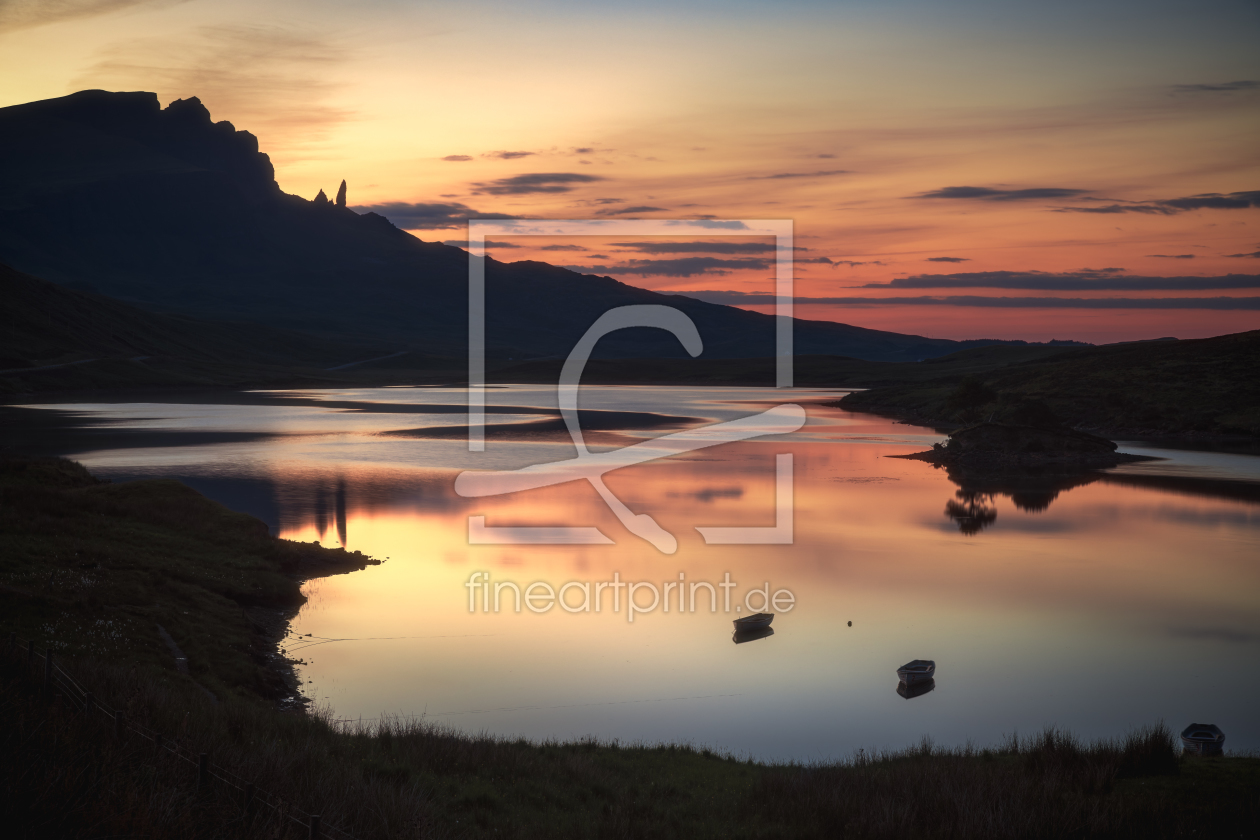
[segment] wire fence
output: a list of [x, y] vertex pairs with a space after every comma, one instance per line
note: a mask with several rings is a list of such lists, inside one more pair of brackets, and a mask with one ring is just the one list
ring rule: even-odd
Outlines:
[[159, 754], [163, 753], [197, 768], [198, 789], [206, 790], [215, 782], [239, 792], [244, 811], [262, 808], [270, 809], [281, 819], [294, 823], [307, 831], [310, 840], [355, 840], [348, 832], [323, 822], [320, 815], [306, 813], [289, 802], [222, 766], [210, 761], [206, 753], [194, 751], [180, 742], [125, 716], [121, 710], [111, 709], [99, 701], [56, 662], [50, 647], [46, 646], [42, 653], [37, 651], [33, 640], [19, 640], [15, 633], [10, 633], [6, 648], [8, 659], [20, 661], [24, 656], [28, 675], [42, 681], [41, 692], [46, 701], [59, 697], [76, 715], [95, 716], [112, 723], [114, 738], [137, 737], [151, 741]]

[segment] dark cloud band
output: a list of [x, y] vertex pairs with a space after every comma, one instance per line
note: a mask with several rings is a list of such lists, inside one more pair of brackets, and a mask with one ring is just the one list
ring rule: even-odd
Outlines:
[[423, 230], [456, 228], [465, 226], [469, 219], [513, 219], [517, 217], [508, 214], [480, 212], [460, 203], [421, 203], [387, 202], [378, 204], [357, 206], [350, 208], [360, 213], [372, 212], [383, 216], [399, 228], [410, 230], [419, 229]]
[[[777, 247], [774, 243], [762, 242], [730, 242], [684, 241], [671, 242], [665, 241], [655, 241], [633, 242], [611, 242], [612, 247], [623, 248], [641, 253], [656, 254], [703, 253], [712, 254], [750, 254], [773, 253]], [[799, 247], [794, 250], [807, 250]]]
[[571, 191], [575, 186], [605, 180], [603, 177], [576, 173], [530, 173], [474, 184], [475, 192], [496, 195], [510, 195], [548, 193], [562, 193]]
[[684, 257], [673, 259], [647, 260], [631, 260], [614, 266], [565, 266], [572, 270], [587, 274], [686, 277], [702, 275], [725, 275], [734, 270], [767, 270], [774, 264], [773, 260], [761, 258], [740, 258], [726, 259], [714, 257]]
[[1089, 192], [1088, 190], [1064, 188], [1043, 188], [1003, 189], [969, 186], [951, 186], [919, 194], [916, 198], [949, 199], [964, 199], [994, 201], [1011, 201], [1061, 199], [1080, 196]]
[[1076, 206], [1055, 208], [1057, 212], [1104, 214], [1136, 213], [1150, 215], [1174, 215], [1182, 212], [1207, 209], [1236, 210], [1260, 206], [1260, 190], [1232, 192], [1227, 194], [1209, 193], [1178, 198], [1138, 202], [1121, 202], [1108, 199], [1102, 199], [1113, 203], [1097, 206]]
[[1260, 81], [1252, 80], [1239, 80], [1232, 82], [1209, 84], [1180, 84], [1170, 86], [1171, 91], [1177, 93], [1191, 93], [1234, 92], [1260, 89]]
[[925, 274], [895, 279], [887, 283], [866, 284], [860, 288], [905, 289], [987, 288], [1002, 289], [1074, 291], [1175, 291], [1180, 290], [1199, 291], [1211, 289], [1260, 289], [1260, 274], [1231, 274], [1220, 276], [1179, 276], [1173, 277], [1123, 276], [1118, 268], [1057, 273], [1031, 271], [1027, 272], [998, 271], [945, 274]]
[[[488, 240], [483, 241], [483, 247], [489, 249], [513, 249], [525, 247], [521, 245], [511, 242]], [[443, 244], [466, 249], [469, 246], [467, 240], [444, 240]]]
[[609, 216], [615, 216], [653, 212], [665, 212], [669, 208], [665, 208], [643, 205], [614, 209], [604, 209], [596, 211], [596, 215]]
[[750, 176], [750, 180], [776, 180], [806, 178], [811, 178], [828, 177], [846, 174], [850, 174], [850, 170], [826, 170], [824, 171], [802, 172], [787, 172], [761, 176]]
[[[1260, 310], [1260, 297], [1164, 298], [1075, 298], [955, 296], [936, 297], [919, 296], [915, 297], [795, 297], [794, 302], [799, 305], [815, 304], [821, 305], [882, 306], [891, 305], [1009, 308], [1123, 309], [1151, 309], [1174, 310], [1183, 309], [1234, 310]], [[746, 293], [716, 290], [680, 292], [676, 294], [713, 303], [732, 305], [762, 305], [776, 303], [775, 295], [763, 293]]]

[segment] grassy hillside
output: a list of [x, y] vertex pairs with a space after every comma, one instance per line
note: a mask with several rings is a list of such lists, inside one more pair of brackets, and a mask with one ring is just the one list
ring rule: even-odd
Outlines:
[[297, 578], [362, 568], [373, 561], [360, 554], [277, 540], [258, 519], [229, 510], [175, 481], [161, 480], [115, 484], [99, 482], [77, 463], [56, 459], [8, 459], [0, 462], [0, 609], [5, 630], [51, 643], [57, 652], [68, 657], [94, 656], [125, 661], [157, 674], [166, 674], [174, 660], [155, 629], [160, 624], [187, 654], [189, 674], [182, 679], [224, 698], [233, 694], [272, 700], [288, 693], [268, 636], [303, 602]]
[[963, 376], [934, 363], [924, 363], [924, 368], [937, 368], [946, 374], [926, 381], [901, 383], [846, 396], [838, 404], [849, 410], [873, 412], [941, 425], [959, 425], [992, 416], [1000, 420], [1052, 415], [1072, 426], [1110, 436], [1260, 436], [1260, 330], [1200, 340], [1147, 342], [1078, 349]]
[[333, 341], [303, 333], [236, 323], [214, 322], [149, 312], [111, 298], [50, 283], [0, 264], [0, 369], [32, 367], [91, 358], [175, 357], [191, 361], [246, 364], [277, 364], [325, 367], [386, 351], [390, 345]]
[[[108, 297], [51, 283], [0, 264], [0, 393], [178, 386], [260, 387], [349, 386], [374, 383], [430, 382], [435, 376], [444, 381], [463, 376], [464, 360], [429, 357], [411, 351], [395, 357], [399, 345], [330, 339], [301, 332], [250, 324], [211, 321], [150, 312]], [[347, 364], [384, 356], [392, 358], [336, 370]]]

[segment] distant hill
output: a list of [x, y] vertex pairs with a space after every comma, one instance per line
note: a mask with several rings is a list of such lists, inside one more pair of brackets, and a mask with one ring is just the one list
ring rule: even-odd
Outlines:
[[151, 313], [101, 295], [67, 288], [24, 274], [0, 263], [0, 360], [0, 369], [48, 365], [89, 357], [170, 356], [193, 360], [238, 363], [333, 365], [370, 352], [381, 352], [383, 345], [332, 343], [312, 335], [276, 329], [259, 329], [256, 325], [209, 322], [176, 315]]
[[[466, 375], [465, 358], [429, 356], [416, 352], [395, 353], [393, 344], [363, 344], [255, 324], [206, 320], [147, 311], [108, 297], [47, 282], [0, 264], [0, 393], [180, 385], [244, 386], [252, 384], [276, 387], [393, 384], [460, 384]], [[991, 372], [998, 367], [1066, 352], [1066, 347], [995, 345], [964, 350], [926, 363], [869, 361], [839, 356], [797, 356], [794, 376], [800, 386], [865, 387]], [[774, 386], [777, 365], [774, 358], [707, 359], [597, 359], [587, 363], [583, 383]], [[562, 358], [491, 364], [489, 381], [556, 383], [563, 362]]]
[[[339, 377], [325, 370], [387, 354], [388, 345], [334, 341], [304, 333], [249, 324], [204, 321], [184, 316], [149, 312], [97, 294], [67, 288], [24, 274], [0, 263], [0, 392], [164, 385], [244, 385], [254, 383], [297, 383], [314, 378], [332, 383]], [[413, 356], [409, 361], [418, 368], [420, 360]]]
[[[994, 345], [963, 350], [924, 362], [880, 362], [840, 356], [816, 355], [797, 355], [794, 360], [794, 383], [801, 387], [840, 388], [874, 388], [903, 383], [936, 381], [943, 377], [957, 378], [988, 373], [1000, 367], [1066, 352], [1071, 347], [1039, 345]], [[774, 357], [725, 359], [707, 359], [703, 356], [693, 359], [596, 359], [588, 362], [581, 377], [584, 384], [745, 386], [771, 387], [775, 386], [777, 365]], [[490, 370], [487, 375], [489, 382], [556, 384], [564, 360], [547, 359], [508, 364]]]
[[[433, 353], [462, 354], [466, 346], [467, 254], [461, 249], [418, 240], [379, 216], [283, 193], [275, 181], [272, 166], [252, 135], [212, 118], [197, 99], [180, 100], [162, 109], [154, 93], [86, 91], [69, 96], [0, 109], [0, 261], [60, 284], [95, 291], [150, 310], [196, 317], [252, 322]], [[487, 332], [489, 353], [520, 358], [563, 356], [597, 316], [615, 305], [656, 303], [678, 307], [693, 318], [705, 342], [705, 359], [774, 356], [773, 317], [675, 295], [665, 295], [538, 262], [504, 263], [487, 259]], [[795, 321], [796, 352], [892, 361], [932, 358], [992, 341], [955, 342], [820, 321]], [[684, 353], [672, 337], [657, 330], [626, 330], [600, 341], [597, 357], [678, 357]]]
[[852, 394], [839, 401], [841, 407], [899, 417], [927, 424], [956, 426], [992, 416], [999, 419], [1044, 418], [1114, 437], [1260, 435], [1260, 330], [1199, 340], [1139, 342], [1069, 350], [1040, 359], [1033, 359], [967, 375], [935, 360], [915, 366], [924, 370], [940, 369], [941, 375], [928, 381], [907, 381]]

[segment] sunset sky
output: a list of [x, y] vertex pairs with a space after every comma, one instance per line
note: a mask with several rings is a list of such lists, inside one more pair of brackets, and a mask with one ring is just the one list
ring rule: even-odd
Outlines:
[[[1111, 341], [1172, 335], [1191, 338], [1260, 327], [1260, 4], [1236, 2], [975, 2], [910, 0], [806, 2], [459, 2], [288, 0], [0, 0], [0, 107], [90, 88], [156, 91], [163, 103], [197, 95], [213, 114], [257, 135], [283, 190], [309, 198], [347, 179], [351, 206], [374, 209], [425, 240], [460, 242], [468, 217], [793, 219], [796, 223], [798, 316], [935, 336]], [[707, 299], [769, 311], [761, 294], [772, 291], [773, 251], [767, 240], [726, 238], [612, 239], [505, 239], [490, 252], [500, 260], [545, 259], [664, 291], [703, 291]]]

